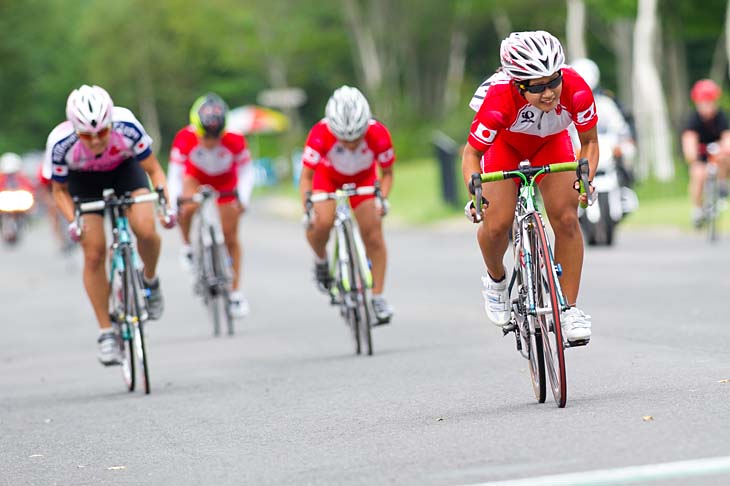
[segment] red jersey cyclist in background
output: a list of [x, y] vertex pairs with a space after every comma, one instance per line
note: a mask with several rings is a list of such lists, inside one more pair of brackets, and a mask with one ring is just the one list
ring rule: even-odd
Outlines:
[[[354, 183], [358, 186], [372, 186], [378, 179], [376, 166], [380, 167], [380, 183], [383, 197], [387, 198], [392, 186], [395, 157], [390, 135], [386, 127], [372, 118], [369, 105], [365, 97], [356, 87], [342, 86], [333, 93], [326, 106], [324, 119], [314, 125], [308, 136], [303, 155], [303, 166], [300, 182], [300, 192], [305, 205], [307, 192], [332, 192], [348, 183]], [[387, 253], [382, 231], [382, 218], [387, 211], [387, 202], [380, 208], [375, 195], [351, 196], [350, 201], [365, 244], [367, 256], [372, 262], [373, 285], [373, 310], [378, 324], [385, 324], [391, 321], [393, 311], [383, 296]], [[329, 289], [331, 281], [326, 252], [326, 246], [334, 221], [336, 204], [332, 199], [315, 203], [314, 207], [315, 217], [306, 235], [315, 255], [315, 273], [318, 284], [323, 291]]]
[[[501, 69], [480, 86], [470, 104], [477, 112], [463, 153], [462, 170], [467, 187], [472, 173], [516, 169], [520, 161], [528, 159], [533, 166], [575, 160], [575, 154], [567, 130], [569, 124], [575, 124], [580, 139], [580, 158], [588, 159], [590, 167], [589, 181], [594, 177], [598, 163], [597, 116], [591, 89], [573, 69], [565, 66], [563, 48], [555, 37], [544, 31], [513, 33], [501, 42]], [[579, 197], [573, 187], [575, 175], [565, 171], [537, 181], [550, 223], [555, 233], [555, 261], [563, 266], [561, 286], [571, 308], [563, 312], [561, 321], [565, 338], [572, 343], [586, 343], [591, 337], [590, 317], [576, 307], [583, 260], [583, 242], [577, 216]], [[499, 326], [508, 324], [510, 317], [510, 300], [503, 258], [509, 244], [508, 236], [512, 223], [517, 200], [517, 186], [512, 179], [483, 185], [483, 195], [489, 202], [477, 233], [478, 241], [488, 273], [482, 278], [485, 310], [490, 321]], [[471, 201], [466, 208], [467, 217], [474, 222], [474, 209]]]
[[[235, 317], [243, 317], [249, 313], [249, 305], [239, 287], [242, 270], [242, 246], [238, 238], [239, 219], [248, 206], [253, 185], [253, 170], [249, 152], [244, 136], [226, 130], [227, 104], [215, 93], [209, 93], [195, 100], [190, 112], [190, 124], [178, 132], [173, 141], [168, 172], [172, 204], [176, 206], [179, 195], [186, 198], [193, 196], [201, 185], [209, 185], [219, 192], [237, 192], [237, 196], [228, 195], [219, 197], [218, 204], [226, 246], [232, 259], [234, 275], [233, 288], [230, 298], [230, 312]], [[196, 208], [192, 203], [180, 208], [179, 222], [183, 239], [182, 257], [187, 268], [192, 268], [192, 254], [189, 236], [192, 218]]]
[[[165, 175], [151, 149], [152, 140], [130, 110], [114, 106], [110, 95], [102, 87], [84, 85], [69, 94], [66, 107], [67, 119], [52, 130], [48, 138], [43, 172], [45, 177], [51, 177], [53, 197], [59, 210], [70, 224], [68, 230], [73, 239], [80, 239], [84, 257], [83, 282], [100, 326], [99, 347], [99, 360], [105, 365], [120, 364], [119, 348], [111, 326], [108, 304], [110, 290], [106, 272], [107, 246], [103, 223], [103, 211], [82, 215], [82, 228], [76, 227], [73, 197], [78, 197], [81, 201], [100, 200], [104, 189], [113, 188], [119, 197], [130, 191], [134, 196], [150, 192], [150, 180], [154, 187], [166, 187]], [[163, 301], [156, 270], [161, 242], [155, 227], [154, 206], [150, 204], [134, 204], [127, 212], [130, 225], [136, 237], [139, 254], [144, 265], [143, 280], [148, 292], [148, 314], [151, 319], [159, 319], [163, 311]], [[161, 222], [168, 226], [175, 223], [161, 216]]]
[[730, 166], [730, 130], [726, 116], [719, 108], [717, 103], [721, 95], [721, 89], [713, 80], [703, 79], [696, 82], [691, 91], [691, 98], [697, 108], [692, 112], [682, 133], [681, 140], [684, 157], [689, 167], [689, 190], [693, 207], [691, 217], [695, 226], [700, 227], [704, 221], [704, 213], [702, 209], [702, 196], [709, 154], [707, 149], [710, 144], [717, 143], [719, 151], [715, 156], [719, 169], [720, 193], [722, 197], [727, 196], [727, 179]]

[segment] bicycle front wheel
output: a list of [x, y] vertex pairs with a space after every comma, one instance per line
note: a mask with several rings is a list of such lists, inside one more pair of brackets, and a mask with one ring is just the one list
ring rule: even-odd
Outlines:
[[567, 393], [566, 373], [561, 323], [561, 309], [555, 270], [552, 255], [542, 220], [539, 215], [533, 214], [530, 218], [532, 250], [533, 254], [535, 295], [537, 308], [537, 317], [541, 331], [546, 372], [549, 378], [554, 398], [558, 406], [562, 408], [566, 405]]

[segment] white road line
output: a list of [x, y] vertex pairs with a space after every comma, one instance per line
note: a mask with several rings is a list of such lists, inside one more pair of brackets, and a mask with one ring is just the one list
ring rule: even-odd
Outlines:
[[607, 469], [520, 479], [474, 484], [468, 486], [569, 486], [625, 484], [665, 479], [712, 475], [730, 473], [730, 456], [693, 460], [611, 469]]

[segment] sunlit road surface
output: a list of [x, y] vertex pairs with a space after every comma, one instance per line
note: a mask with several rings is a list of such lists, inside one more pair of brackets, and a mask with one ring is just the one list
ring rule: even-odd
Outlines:
[[484, 320], [480, 291], [481, 264], [472, 226], [464, 220], [428, 230], [386, 226], [390, 257], [387, 296], [398, 312], [391, 326], [374, 330], [374, 357], [357, 357], [347, 328], [312, 283], [311, 257], [297, 220], [266, 213], [260, 200], [240, 229], [246, 248], [245, 288], [253, 312], [237, 326], [237, 336], [214, 338], [201, 303], [192, 293], [190, 278], [178, 266], [179, 235], [165, 231], [160, 271], [167, 305], [164, 319], [149, 326], [152, 394], [126, 393], [119, 368], [102, 368], [96, 361], [96, 327], [81, 284], [79, 252], [71, 260], [58, 257], [45, 225], [35, 224], [20, 248], [0, 251], [0, 485], [47, 485], [434, 484], [603, 484], [730, 485], [730, 236], [711, 247], [699, 236], [667, 232], [619, 232], [616, 248], [587, 251], [580, 304], [594, 318], [593, 339], [589, 347], [567, 350], [568, 405], [558, 410], [550, 395], [545, 405], [534, 402], [526, 361], [515, 350], [514, 339]]

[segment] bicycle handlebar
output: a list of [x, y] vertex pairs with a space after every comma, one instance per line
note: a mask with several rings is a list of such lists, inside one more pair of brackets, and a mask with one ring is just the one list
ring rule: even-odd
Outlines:
[[195, 203], [200, 204], [204, 199], [212, 197], [220, 198], [223, 197], [234, 197], [238, 198], [238, 190], [219, 192], [208, 186], [201, 186], [198, 192], [189, 197], [179, 197], [177, 200], [178, 206], [186, 204]]
[[[586, 194], [586, 191], [589, 186], [588, 176], [589, 172], [589, 167], [587, 159], [580, 159], [579, 161], [555, 163], [542, 166], [530, 166], [508, 171], [498, 171], [479, 174], [474, 172], [469, 183], [469, 190], [473, 196], [473, 206], [476, 211], [475, 223], [483, 220], [482, 213], [482, 205], [489, 202], [483, 197], [482, 186], [483, 183], [499, 181], [512, 178], [520, 178], [524, 180], [535, 177], [542, 174], [561, 172], [576, 171], [578, 186], [578, 191], [581, 195]], [[581, 207], [585, 208], [588, 204], [580, 202]]]
[[160, 195], [156, 192], [130, 197], [124, 196], [120, 198], [111, 198], [81, 203], [77, 203], [80, 214], [102, 210], [108, 206], [120, 206], [146, 202], [154, 202], [160, 200]]
[[377, 186], [371, 186], [349, 187], [346, 184], [343, 188], [333, 192], [315, 193], [308, 197], [308, 200], [312, 202], [312, 203], [324, 201], [330, 199], [335, 199], [340, 194], [344, 193], [345, 196], [349, 197], [359, 195], [370, 195], [374, 194], [379, 195], [381, 189]]
[[346, 184], [334, 192], [325, 192], [313, 194], [311, 190], [305, 193], [306, 198], [305, 203], [305, 213], [303, 219], [303, 224], [306, 229], [310, 227], [314, 218], [313, 209], [314, 203], [337, 198], [342, 195], [349, 197], [360, 195], [375, 195], [385, 209], [384, 215], [387, 214], [387, 200], [383, 197], [380, 186], [380, 182], [376, 180], [373, 186], [362, 186], [356, 187], [355, 183]]

